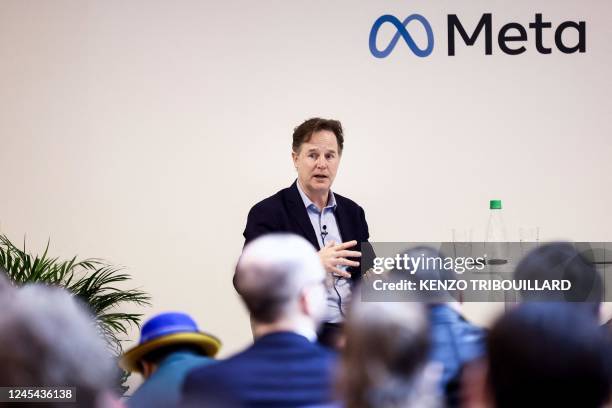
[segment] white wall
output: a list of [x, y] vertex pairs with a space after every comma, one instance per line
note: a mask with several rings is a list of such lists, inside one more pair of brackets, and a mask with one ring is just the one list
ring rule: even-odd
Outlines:
[[[611, 103], [612, 29], [609, 23], [610, 1], [470, 1], [246, 1], [46, 1], [2, 0], [0, 11], [0, 184], [0, 220], [2, 231], [19, 242], [25, 234], [31, 249], [41, 248], [50, 236], [54, 254], [102, 257], [126, 266], [135, 284], [153, 295], [153, 307], [143, 311], [147, 316], [170, 308], [191, 311], [204, 329], [220, 336], [224, 342], [223, 356], [250, 342], [249, 322], [231, 286], [232, 269], [243, 243], [242, 233], [248, 209], [259, 200], [290, 184], [294, 176], [290, 160], [291, 131], [303, 119], [316, 115], [341, 119], [346, 129], [346, 149], [334, 188], [365, 207], [373, 241], [450, 241], [452, 228], [474, 228], [474, 239], [482, 239], [489, 198], [504, 199], [506, 221], [514, 239], [520, 226], [540, 226], [541, 237], [596, 241], [612, 240], [610, 206], [612, 191]], [[495, 43], [493, 56], [484, 56], [482, 43], [470, 48], [460, 45], [456, 57], [446, 56], [446, 14], [456, 13], [470, 30], [485, 11], [493, 13], [494, 34], [501, 25], [515, 20], [526, 26], [538, 11], [555, 26], [566, 19], [587, 22], [587, 53], [538, 55], [531, 39], [523, 56], [504, 56]], [[415, 11], [427, 17], [435, 30], [436, 48], [431, 56], [418, 60], [401, 41], [387, 59], [375, 59], [368, 50], [368, 35], [375, 18], [390, 13], [402, 19]], [[476, 321], [487, 322], [495, 309], [478, 304], [468, 311]], [[394, 31], [386, 25], [379, 40], [382, 47]], [[551, 29], [544, 41], [552, 45]], [[410, 31], [422, 41], [417, 28]]]

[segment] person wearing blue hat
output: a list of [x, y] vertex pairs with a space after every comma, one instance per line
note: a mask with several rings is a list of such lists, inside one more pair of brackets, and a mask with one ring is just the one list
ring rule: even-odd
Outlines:
[[144, 377], [145, 381], [128, 400], [127, 405], [131, 408], [147, 407], [148, 408], [177, 406], [180, 398], [180, 389], [183, 381], [188, 372], [194, 368], [212, 363], [216, 354], [221, 346], [220, 340], [213, 336], [199, 331], [195, 322], [189, 315], [179, 312], [170, 312], [157, 315], [146, 322], [142, 327], [140, 340], [138, 345], [125, 352], [119, 362], [120, 367], [129, 372], [138, 372]]

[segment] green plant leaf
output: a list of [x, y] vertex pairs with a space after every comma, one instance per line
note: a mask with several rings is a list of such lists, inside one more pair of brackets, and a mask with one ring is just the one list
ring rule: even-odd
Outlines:
[[[150, 306], [150, 296], [139, 289], [123, 289], [118, 284], [130, 281], [132, 276], [123, 272], [123, 268], [112, 265], [100, 258], [91, 258], [78, 260], [76, 256], [67, 260], [62, 260], [49, 256], [50, 239], [41, 256], [28, 254], [24, 238], [23, 249], [17, 247], [4, 235], [0, 235], [0, 266], [6, 270], [7, 277], [17, 286], [32, 283], [38, 283], [63, 287], [87, 304], [94, 316], [98, 331], [116, 357], [122, 355], [122, 344], [131, 326], [139, 327], [142, 318], [142, 314], [121, 312], [122, 308], [128, 305]], [[122, 384], [127, 377], [124, 372]], [[128, 388], [122, 387], [123, 392]]]

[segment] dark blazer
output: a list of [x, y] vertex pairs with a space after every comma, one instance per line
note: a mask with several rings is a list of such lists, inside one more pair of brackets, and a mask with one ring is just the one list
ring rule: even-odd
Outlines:
[[[243, 234], [245, 238], [245, 245], [254, 239], [264, 234], [274, 232], [289, 232], [297, 234], [308, 240], [317, 251], [320, 249], [315, 231], [313, 227], [295, 181], [291, 186], [280, 191], [253, 206], [249, 212], [245, 229]], [[369, 238], [369, 232], [363, 209], [353, 201], [334, 192], [336, 203], [335, 215], [340, 233], [344, 242], [354, 240], [358, 241], [358, 245], [350, 250], [362, 250], [362, 258], [361, 262], [365, 265], [371, 265], [371, 245], [362, 246], [361, 242], [367, 242]], [[360, 268], [348, 268], [354, 282], [360, 279]]]
[[333, 397], [333, 386], [336, 357], [334, 353], [302, 336], [292, 332], [277, 332], [261, 337], [250, 347], [236, 355], [213, 365], [198, 368], [189, 373], [183, 385], [182, 407], [208, 406], [253, 407], [293, 407], [323, 405], [330, 402]]

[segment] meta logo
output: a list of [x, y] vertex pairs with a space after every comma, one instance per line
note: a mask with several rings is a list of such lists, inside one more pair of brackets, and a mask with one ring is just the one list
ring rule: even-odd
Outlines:
[[[434, 45], [434, 40], [433, 31], [430, 24], [422, 15], [416, 14], [412, 14], [402, 22], [392, 15], [384, 15], [376, 20], [370, 32], [369, 43], [371, 53], [378, 58], [383, 58], [389, 55], [396, 45], [401, 36], [414, 54], [419, 57], [426, 57], [432, 53]], [[416, 20], [421, 23], [427, 35], [427, 46], [423, 49], [419, 48], [408, 32], [406, 27], [412, 20]], [[390, 23], [396, 27], [397, 31], [386, 48], [381, 51], [377, 47], [376, 43], [378, 32], [381, 26], [386, 23]]]
[[[392, 52], [401, 37], [416, 57], [428, 57], [434, 49], [434, 36], [432, 28], [427, 19], [419, 14], [412, 14], [402, 21], [391, 15], [383, 15], [375, 21], [370, 31], [369, 42], [370, 51], [375, 58], [385, 58]], [[485, 55], [493, 55], [493, 18], [491, 13], [485, 13], [473, 29], [469, 30], [462, 24], [456, 14], [447, 15], [447, 32], [448, 56], [455, 56], [457, 44], [462, 42], [467, 46], [473, 46], [484, 32], [484, 49]], [[554, 33], [554, 43], [557, 50], [565, 54], [580, 53], [586, 52], [586, 24], [583, 20], [579, 22], [567, 21], [556, 26]], [[518, 22], [512, 22], [502, 26], [497, 34], [497, 42], [500, 50], [504, 53], [510, 55], [518, 55], [524, 53], [527, 49], [524, 44], [528, 39], [528, 30]], [[544, 21], [541, 13], [536, 13], [533, 21], [527, 27], [534, 30], [535, 48], [539, 54], [550, 54], [553, 49], [545, 44], [543, 39], [545, 30], [552, 28], [552, 23]], [[419, 47], [408, 31], [408, 25], [413, 21], [420, 23], [426, 33], [427, 43], [425, 47]], [[386, 24], [391, 24], [396, 30], [395, 34], [385, 48], [379, 49], [377, 45], [378, 34], [381, 27]], [[571, 44], [567, 44], [567, 35], [564, 41], [564, 32], [573, 31], [577, 36], [577, 40], [573, 40]], [[460, 37], [457, 42], [457, 33]]]

